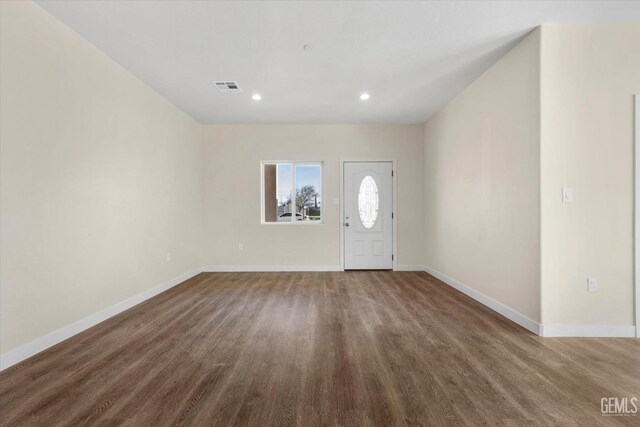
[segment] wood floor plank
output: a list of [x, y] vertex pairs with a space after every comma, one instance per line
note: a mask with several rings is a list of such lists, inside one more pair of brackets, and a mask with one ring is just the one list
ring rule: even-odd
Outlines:
[[633, 417], [605, 417], [600, 414], [601, 397], [640, 397], [640, 341], [635, 339], [540, 338], [423, 272], [352, 272], [246, 273], [204, 273], [0, 373], [0, 426], [162, 426], [167, 425], [306, 426], [485, 425], [489, 426], [562, 425], [639, 425], [640, 414]]

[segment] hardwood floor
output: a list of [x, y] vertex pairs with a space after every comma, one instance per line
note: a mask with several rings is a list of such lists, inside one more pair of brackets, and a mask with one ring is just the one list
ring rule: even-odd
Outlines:
[[205, 273], [0, 373], [0, 415], [2, 425], [127, 425], [134, 426], [193, 425], [298, 425], [302, 426], [371, 425], [640, 425], [640, 417], [603, 417], [600, 413], [601, 397], [640, 397], [640, 339], [539, 338], [427, 274], [404, 272], [312, 273]]

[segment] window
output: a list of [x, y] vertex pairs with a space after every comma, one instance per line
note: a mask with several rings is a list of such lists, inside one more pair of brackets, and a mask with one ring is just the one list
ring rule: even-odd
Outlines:
[[362, 180], [359, 190], [358, 201], [358, 207], [360, 219], [363, 225], [367, 229], [373, 228], [378, 215], [379, 201], [378, 189], [374, 179], [368, 175]]
[[262, 222], [280, 224], [306, 224], [321, 223], [323, 207], [322, 200], [322, 170], [323, 166], [321, 162], [302, 162], [285, 161], [281, 162], [262, 162]]

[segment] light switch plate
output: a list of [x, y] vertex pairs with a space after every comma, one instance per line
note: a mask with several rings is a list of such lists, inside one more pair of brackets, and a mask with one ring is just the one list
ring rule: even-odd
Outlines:
[[573, 188], [569, 187], [563, 187], [562, 192], [562, 199], [563, 203], [568, 203], [573, 202], [574, 198], [573, 192]]

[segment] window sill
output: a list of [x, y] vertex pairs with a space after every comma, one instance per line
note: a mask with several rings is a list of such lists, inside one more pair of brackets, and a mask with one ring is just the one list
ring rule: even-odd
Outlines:
[[261, 225], [278, 226], [311, 226], [324, 225], [324, 220], [319, 220], [321, 221], [308, 221], [286, 222], [267, 222], [261, 221]]

